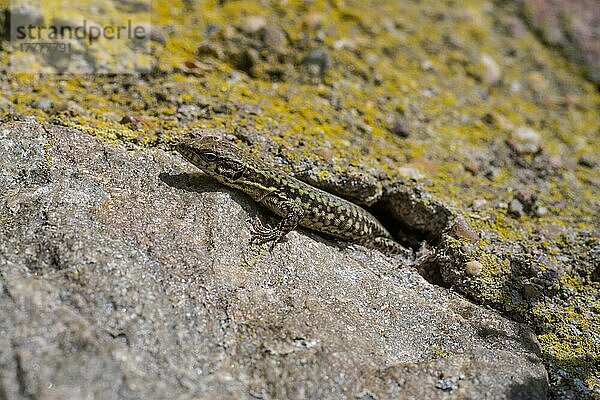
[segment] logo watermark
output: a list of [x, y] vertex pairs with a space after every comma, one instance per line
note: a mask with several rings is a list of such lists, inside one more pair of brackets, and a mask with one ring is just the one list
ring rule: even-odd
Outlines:
[[[137, 0], [133, 3], [103, 0], [78, 2], [59, 0], [48, 0], [18, 1], [12, 1], [7, 13], [7, 33], [10, 54], [9, 67], [13, 72], [87, 74], [94, 73], [119, 74], [148, 72], [153, 68], [155, 59], [151, 53], [150, 39], [152, 30], [150, 13], [151, 7], [150, 0]], [[134, 3], [136, 7], [125, 7]]]

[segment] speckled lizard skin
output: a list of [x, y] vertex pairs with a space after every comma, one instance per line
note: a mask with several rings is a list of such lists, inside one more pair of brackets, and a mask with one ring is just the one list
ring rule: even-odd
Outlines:
[[410, 251], [393, 240], [392, 236], [372, 214], [359, 206], [339, 197], [305, 183], [278, 170], [251, 156], [238, 147], [227, 141], [209, 136], [182, 142], [176, 148], [184, 158], [203, 171], [225, 185], [240, 190], [282, 218], [276, 227], [265, 226], [257, 219], [252, 221], [253, 240], [276, 243], [299, 225], [308, 229], [376, 249], [388, 254], [396, 254], [410, 257]]

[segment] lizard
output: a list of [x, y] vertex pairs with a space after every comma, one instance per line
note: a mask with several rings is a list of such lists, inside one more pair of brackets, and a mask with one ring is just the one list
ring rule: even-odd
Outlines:
[[176, 145], [176, 150], [189, 162], [225, 186], [240, 190], [275, 214], [282, 218], [276, 226], [265, 225], [257, 218], [251, 221], [252, 242], [257, 241], [261, 243], [273, 242], [273, 246], [279, 242], [291, 231], [300, 226], [329, 236], [359, 244], [372, 249], [376, 249], [388, 255], [399, 255], [405, 258], [412, 258], [412, 251], [395, 241], [386, 228], [367, 210], [347, 200], [313, 186], [268, 165], [229, 141], [212, 136], [205, 136], [198, 138], [185, 140]]

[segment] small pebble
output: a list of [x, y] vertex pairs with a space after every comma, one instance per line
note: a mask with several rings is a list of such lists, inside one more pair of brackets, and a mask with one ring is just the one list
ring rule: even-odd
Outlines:
[[231, 40], [235, 35], [236, 31], [234, 27], [230, 25], [224, 25], [222, 28], [222, 34], [224, 39], [227, 40]]
[[519, 200], [515, 199], [514, 199], [510, 202], [509, 207], [509, 211], [513, 214], [517, 216], [522, 216], [524, 212], [523, 205]]
[[287, 42], [286, 33], [279, 26], [275, 25], [269, 25], [265, 27], [263, 37], [263, 42], [266, 47], [274, 51], [281, 53], [285, 49]]
[[542, 206], [538, 206], [536, 210], [536, 214], [539, 218], [540, 217], [547, 215], [548, 211], [548, 210], [546, 207]]
[[523, 294], [525, 298], [530, 299], [538, 298], [541, 293], [541, 288], [537, 285], [529, 283], [527, 283], [523, 285]]
[[470, 261], [465, 264], [465, 273], [471, 276], [477, 276], [481, 274], [483, 266], [479, 261]]
[[470, 161], [464, 165], [465, 169], [475, 175], [479, 172], [481, 168], [481, 164], [477, 161]]
[[484, 84], [491, 86], [497, 83], [500, 79], [502, 75], [501, 69], [493, 58], [487, 54], [483, 54], [480, 60], [483, 65], [484, 69], [482, 76]]
[[318, 67], [320, 74], [323, 74], [329, 67], [331, 63], [328, 53], [325, 49], [315, 49], [309, 53], [302, 59], [301, 64], [306, 65], [315, 65]]
[[153, 25], [150, 28], [150, 40], [164, 45], [167, 41], [167, 36], [163, 29], [160, 27]]
[[518, 81], [513, 81], [510, 86], [511, 90], [511, 91], [516, 92], [520, 92], [522, 89], [522, 84]]
[[353, 51], [357, 49], [357, 45], [356, 44], [353, 40], [346, 38], [342, 38], [334, 42], [333, 47], [336, 49], [342, 49], [349, 50]]
[[246, 48], [239, 56], [237, 61], [237, 65], [236, 65], [239, 69], [252, 75], [252, 68], [260, 63], [260, 54], [256, 49], [252, 48]]
[[559, 155], [553, 155], [549, 157], [549, 165], [553, 168], [560, 168], [564, 166], [564, 163], [562, 157]]
[[590, 168], [594, 168], [598, 165], [598, 161], [594, 158], [592, 154], [587, 153], [582, 155], [581, 156], [578, 161], [578, 164], [585, 167]]
[[374, 72], [373, 75], [373, 81], [376, 86], [380, 86], [383, 82], [383, 78], [382, 75], [377, 72]]
[[[186, 60], [181, 64], [181, 68], [183, 72], [187, 74], [202, 75], [208, 72], [212, 71], [213, 67], [211, 65], [203, 63], [199, 61], [195, 60]], [[164, 99], [160, 101], [165, 101]]]
[[0, 96], [0, 111], [8, 110], [12, 108], [13, 106], [12, 102], [6, 98], [2, 96]]
[[125, 115], [120, 121], [120, 123], [124, 125], [128, 125], [132, 130], [135, 130], [139, 129], [140, 125], [140, 121], [136, 117], [129, 115]]
[[379, 58], [377, 54], [370, 52], [366, 55], [366, 59], [367, 63], [372, 64], [376, 64], [379, 60]]
[[201, 108], [194, 104], [184, 104], [180, 106], [179, 106], [177, 110], [178, 116], [182, 118], [179, 119], [190, 119], [190, 120], [195, 118], [202, 114], [205, 111], [201, 109]]
[[399, 175], [403, 177], [403, 178], [417, 180], [424, 178], [424, 174], [417, 170], [417, 169], [410, 167], [399, 167], [398, 170]]
[[212, 23], [208, 23], [204, 32], [204, 36], [207, 37], [212, 35], [216, 33], [221, 29], [220, 25]]
[[434, 70], [434, 68], [432, 62], [429, 60], [425, 60], [421, 63], [421, 67], [422, 71], [426, 72], [430, 72]]
[[393, 125], [390, 130], [392, 133], [401, 137], [405, 138], [409, 137], [410, 133], [408, 129], [404, 123], [400, 118], [396, 118]]
[[214, 57], [220, 60], [224, 59], [224, 53], [220, 46], [214, 42], [208, 41], [204, 41], [197, 47], [196, 54], [201, 58], [204, 56]]
[[227, 80], [227, 84], [232, 85], [242, 81], [243, 77], [242, 76], [239, 72], [235, 71], [232, 71]]
[[250, 16], [245, 18], [240, 27], [245, 33], [250, 34], [256, 33], [262, 29], [266, 26], [266, 21], [264, 17], [260, 16]]
[[82, 107], [77, 103], [73, 101], [67, 101], [69, 102], [64, 102], [57, 104], [55, 108], [57, 112], [66, 112], [71, 114], [72, 115], [85, 115], [85, 111], [83, 107]]
[[49, 111], [53, 108], [53, 104], [52, 101], [44, 97], [41, 97], [34, 101], [35, 102], [31, 105], [35, 108], [39, 109], [43, 111]]
[[303, 18], [303, 23], [307, 28], [312, 30], [321, 28], [322, 22], [322, 15], [317, 12], [313, 11], [309, 13]]
[[517, 152], [521, 154], [534, 154], [542, 150], [541, 135], [533, 129], [527, 127], [521, 126], [513, 130], [507, 144]]
[[471, 241], [471, 243], [475, 243], [480, 240], [480, 235], [471, 227], [469, 225], [466, 220], [462, 217], [458, 217], [450, 230], [450, 234], [455, 237], [463, 238], [467, 239]]
[[487, 203], [487, 200], [483, 199], [474, 199], [472, 203], [472, 208], [476, 210], [482, 209]]
[[461, 247], [461, 251], [464, 255], [468, 256], [472, 254], [474, 250], [474, 245], [470, 243], [469, 243], [462, 246]]
[[513, 37], [518, 37], [516, 38], [522, 37], [528, 33], [529, 31], [522, 20], [516, 16], [510, 16], [507, 22], [508, 34]]
[[535, 204], [537, 200], [537, 194], [533, 193], [526, 190], [518, 190], [514, 196], [523, 206], [523, 212], [530, 214], [534, 209]]
[[483, 121], [487, 123], [492, 124], [502, 129], [506, 130], [510, 130], [514, 129], [514, 125], [504, 116], [498, 113], [491, 112], [483, 115]]

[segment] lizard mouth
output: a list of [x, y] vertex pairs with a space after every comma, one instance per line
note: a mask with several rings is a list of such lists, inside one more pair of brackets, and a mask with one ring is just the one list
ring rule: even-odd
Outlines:
[[177, 144], [176, 149], [187, 161], [191, 162], [196, 165], [200, 160], [200, 157], [196, 153], [191, 146], [184, 142]]
[[196, 167], [205, 172], [214, 175], [211, 171], [214, 167], [214, 163], [210, 163], [203, 159], [201, 153], [197, 148], [192, 145], [185, 142], [177, 144], [176, 148], [177, 152], [185, 159]]

